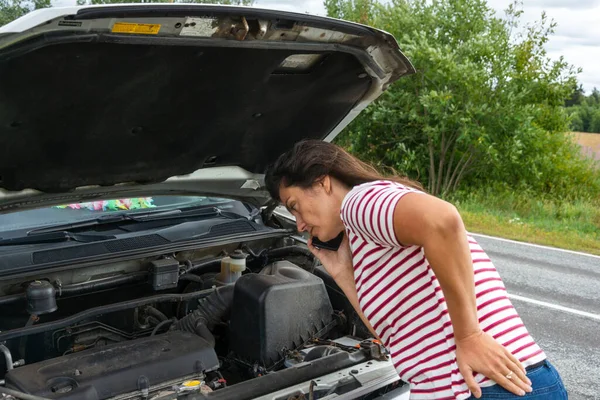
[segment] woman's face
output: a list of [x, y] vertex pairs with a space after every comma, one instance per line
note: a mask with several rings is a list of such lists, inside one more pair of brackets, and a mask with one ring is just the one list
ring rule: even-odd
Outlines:
[[344, 228], [343, 224], [340, 217], [340, 210], [343, 199], [346, 194], [341, 185], [337, 185], [334, 180], [327, 176], [324, 179], [316, 183], [310, 189], [304, 189], [297, 186], [285, 187], [283, 184], [280, 189], [280, 197], [283, 203], [296, 219], [297, 227], [300, 232], [306, 232], [322, 241], [326, 241], [334, 239]]

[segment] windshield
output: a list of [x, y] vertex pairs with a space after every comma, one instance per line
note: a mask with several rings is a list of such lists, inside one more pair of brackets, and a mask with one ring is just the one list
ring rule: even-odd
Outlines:
[[31, 210], [26, 210], [0, 215], [0, 233], [5, 232], [80, 221], [111, 214], [127, 212], [132, 213], [159, 210], [183, 209], [193, 207], [208, 205], [219, 205], [219, 208], [227, 209], [234, 206], [227, 203], [240, 203], [229, 199], [210, 197], [188, 196], [157, 196], [153, 197], [118, 199], [68, 204]]

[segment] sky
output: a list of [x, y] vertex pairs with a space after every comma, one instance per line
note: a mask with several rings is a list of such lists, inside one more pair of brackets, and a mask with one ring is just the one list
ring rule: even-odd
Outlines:
[[[549, 19], [554, 19], [558, 24], [555, 33], [546, 46], [549, 56], [556, 59], [562, 55], [568, 62], [576, 67], [580, 67], [584, 70], [578, 77], [587, 94], [595, 87], [600, 88], [600, 26], [597, 22], [600, 18], [600, 0], [523, 0], [523, 22], [534, 22], [540, 19], [542, 12], [546, 11]], [[325, 11], [322, 0], [257, 0], [256, 5], [261, 7], [303, 12], [308, 12], [312, 14], [325, 15]], [[502, 17], [511, 0], [488, 0], [488, 4]]]
[[[600, 17], [600, 0], [523, 0], [523, 22], [533, 22], [538, 20], [544, 10], [549, 18], [555, 20], [558, 24], [555, 33], [546, 46], [549, 56], [553, 58], [564, 56], [567, 62], [577, 67], [581, 67], [583, 71], [578, 77], [586, 92], [590, 93], [594, 87], [600, 88], [600, 37], [600, 24], [596, 24]], [[301, 12], [307, 12], [311, 14], [326, 15], [322, 0], [255, 0], [255, 5], [259, 7]], [[511, 2], [510, 0], [488, 0], [488, 4], [501, 15]], [[72, 5], [75, 0], [54, 0], [55, 5]]]

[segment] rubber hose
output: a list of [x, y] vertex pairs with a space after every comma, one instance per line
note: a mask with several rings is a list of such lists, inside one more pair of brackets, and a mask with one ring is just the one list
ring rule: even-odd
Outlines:
[[234, 285], [228, 285], [217, 288], [209, 295], [198, 302], [198, 308], [188, 315], [178, 321], [175, 325], [175, 329], [182, 330], [194, 333], [203, 338], [213, 346], [216, 342], [211, 332], [216, 324], [225, 319], [229, 314], [233, 298], [234, 289]]
[[86, 319], [96, 316], [153, 304], [168, 302], [183, 302], [198, 299], [210, 295], [215, 290], [202, 290], [189, 293], [177, 294], [165, 294], [147, 297], [91, 308], [65, 318], [28, 327], [18, 328], [4, 332], [0, 332], [0, 342], [23, 336], [35, 334], [67, 327], [80, 321]]
[[9, 295], [0, 297], [0, 305], [14, 304], [15, 303], [26, 300], [25, 294], [23, 293], [19, 293], [17, 294]]
[[[20, 357], [24, 360], [26, 360], [26, 353], [27, 339], [29, 339], [25, 336], [26, 337], [22, 337], [19, 343], [19, 351]], [[32, 326], [35, 322], [37, 322], [39, 318], [35, 315], [30, 315], [30, 317], [26, 323], [25, 328]]]
[[147, 272], [137, 272], [129, 274], [81, 283], [62, 287], [61, 289], [56, 291], [60, 293], [60, 297], [67, 296], [79, 295], [97, 291], [115, 288], [127, 284], [145, 281], [148, 274]]
[[171, 319], [160, 322], [155, 328], [154, 328], [150, 336], [154, 336], [160, 329], [161, 328], [166, 325], [175, 323], [177, 321], [174, 319]]
[[168, 317], [163, 313], [154, 307], [152, 306], [147, 306], [146, 308], [146, 312], [150, 315], [158, 319], [160, 322], [168, 320]]
[[[58, 297], [79, 295], [101, 290], [116, 288], [123, 285], [131, 283], [138, 283], [146, 280], [147, 272], [136, 272], [125, 275], [71, 285], [66, 286], [56, 289]], [[9, 295], [0, 297], [0, 305], [5, 305], [12, 304], [26, 300], [25, 293], [19, 293], [17, 294]]]
[[267, 252], [268, 256], [273, 257], [281, 257], [293, 255], [301, 255], [311, 259], [315, 257], [314, 256], [309, 249], [301, 246], [293, 245], [294, 246], [289, 246], [273, 249]]
[[160, 320], [159, 319], [152, 316], [147, 316], [145, 320], [146, 323], [152, 326], [155, 326], [164, 321]]
[[216, 344], [216, 340], [210, 329], [204, 324], [200, 322], [196, 325], [194, 332], [197, 335], [201, 338], [205, 340], [209, 346], [214, 348]]
[[186, 274], [197, 271], [202, 272], [211, 272], [218, 271], [220, 267], [222, 258], [215, 258], [191, 266], [186, 269]]

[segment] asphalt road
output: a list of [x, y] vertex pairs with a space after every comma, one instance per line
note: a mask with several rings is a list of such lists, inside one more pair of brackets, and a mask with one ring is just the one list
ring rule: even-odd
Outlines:
[[473, 235], [491, 258], [503, 279], [513, 303], [533, 337], [546, 353], [549, 359], [560, 372], [569, 394], [569, 399], [600, 399], [600, 257], [581, 254], [543, 247], [518, 243], [495, 238]]

